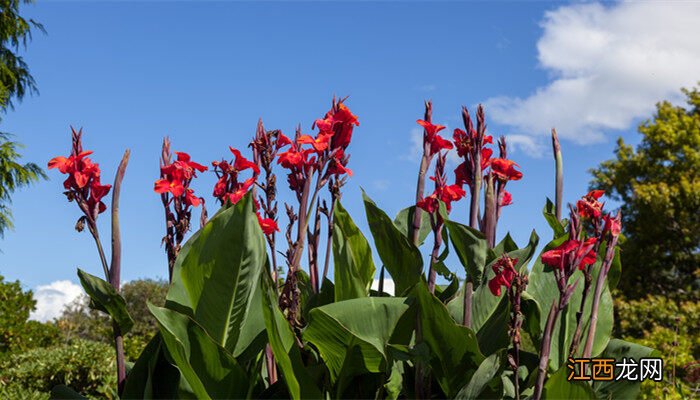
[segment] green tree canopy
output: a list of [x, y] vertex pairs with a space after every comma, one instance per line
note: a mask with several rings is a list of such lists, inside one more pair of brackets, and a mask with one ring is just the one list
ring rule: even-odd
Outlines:
[[[12, 108], [14, 99], [21, 100], [27, 92], [31, 93], [36, 92], [35, 82], [23, 58], [18, 54], [20, 49], [26, 46], [32, 35], [32, 29], [38, 29], [43, 31], [43, 27], [37, 22], [23, 18], [19, 13], [20, 3], [31, 3], [31, 0], [0, 0], [0, 121], [2, 114], [8, 107]], [[0, 132], [0, 238], [4, 235], [5, 230], [12, 228], [12, 214], [9, 208], [12, 193], [20, 188], [45, 177], [41, 168], [33, 163], [21, 163], [18, 149], [22, 146], [17, 142], [10, 140], [10, 134]]]
[[32, 93], [37, 91], [35, 82], [26, 63], [18, 53], [21, 48], [26, 46], [32, 35], [32, 29], [38, 29], [43, 31], [42, 25], [30, 19], [28, 20], [19, 15], [20, 3], [31, 3], [33, 0], [0, 0], [0, 110], [13, 106], [13, 99], [21, 100], [27, 92]]
[[619, 287], [629, 298], [640, 298], [652, 291], [668, 295], [687, 295], [697, 298], [699, 277], [698, 270], [700, 239], [700, 91], [696, 88], [683, 91], [687, 98], [688, 107], [675, 106], [666, 100], [657, 104], [657, 110], [652, 120], [644, 121], [638, 129], [643, 138], [636, 150], [619, 138], [614, 159], [603, 162], [598, 168], [591, 170], [594, 177], [591, 183], [591, 188], [604, 189], [611, 198], [621, 202], [623, 229], [626, 239], [622, 246], [623, 274]]

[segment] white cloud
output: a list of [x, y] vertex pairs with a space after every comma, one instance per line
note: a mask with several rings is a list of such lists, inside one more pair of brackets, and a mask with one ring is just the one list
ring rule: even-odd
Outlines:
[[83, 289], [78, 285], [66, 280], [62, 280], [53, 282], [47, 285], [40, 285], [34, 289], [34, 298], [36, 301], [36, 310], [30, 314], [30, 319], [44, 322], [52, 320], [60, 316], [65, 306], [73, 301], [83, 293]]
[[650, 2], [624, 2], [606, 6], [596, 3], [568, 5], [546, 13], [541, 24], [544, 32], [537, 44], [539, 64], [551, 75], [550, 82], [526, 98], [498, 97], [489, 99], [486, 103], [488, 115], [498, 122], [515, 127], [530, 135], [548, 135], [552, 126], [556, 127], [560, 137], [582, 144], [605, 140], [605, 132], [628, 129], [641, 118], [651, 116], [656, 102], [663, 99], [674, 101], [681, 100], [680, 87], [693, 87], [700, 79], [700, 2]]
[[[385, 278], [384, 281], [383, 291], [388, 294], [393, 295], [395, 294], [395, 286], [393, 280]], [[378, 290], [379, 284], [379, 280], [375, 279], [371, 285], [371, 289], [376, 290]]]
[[545, 147], [541, 141], [530, 136], [517, 134], [506, 135], [506, 141], [508, 148], [508, 154], [518, 153], [522, 153], [535, 158], [540, 158], [544, 155]]

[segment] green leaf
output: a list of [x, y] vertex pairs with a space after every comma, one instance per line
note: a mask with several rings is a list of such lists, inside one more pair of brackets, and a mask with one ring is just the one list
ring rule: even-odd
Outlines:
[[474, 284], [475, 289], [481, 284], [484, 267], [486, 262], [488, 245], [482, 233], [465, 225], [450, 221], [444, 221], [454, 248], [462, 265]]
[[133, 326], [134, 322], [128, 312], [124, 298], [115, 290], [113, 286], [104, 280], [88, 273], [78, 268], [78, 275], [82, 286], [90, 298], [97, 306], [100, 310], [105, 312], [110, 315], [120, 328], [122, 334], [128, 333]]
[[394, 220], [394, 224], [403, 235], [410, 240], [413, 223], [414, 214], [416, 209], [421, 213], [421, 225], [419, 231], [419, 237], [418, 246], [422, 245], [427, 237], [432, 232], [432, 228], [430, 222], [430, 215], [423, 210], [414, 206], [411, 206], [399, 211]]
[[500, 351], [491, 355], [483, 360], [467, 385], [460, 390], [456, 396], [456, 399], [464, 400], [468, 400], [484, 398], [494, 398], [501, 397], [502, 393], [492, 393], [487, 396], [482, 395], [495, 381], [497, 386], [500, 382], [500, 375], [504, 366], [504, 352]]
[[[488, 280], [492, 279], [495, 275], [492, 267], [498, 261], [495, 257], [484, 269], [481, 279], [480, 285], [474, 290], [472, 300], [472, 329], [478, 332], [486, 321], [491, 317], [499, 303], [501, 297], [505, 296], [505, 292], [497, 297], [492, 294], [488, 288], [487, 284]], [[527, 269], [527, 264], [534, 254], [539, 240], [538, 236], [533, 229], [527, 246], [521, 249], [514, 250], [507, 253], [510, 257], [518, 260], [513, 267], [522, 272]], [[456, 298], [448, 303], [448, 308], [455, 321], [461, 322], [463, 318], [463, 311], [464, 291], [463, 288]]]
[[508, 232], [505, 237], [494, 247], [493, 251], [495, 256], [500, 256], [501, 254], [510, 252], [518, 249], [517, 245]]
[[179, 370], [168, 362], [165, 355], [166, 351], [162, 343], [162, 338], [160, 333], [156, 333], [146, 346], [133, 366], [128, 373], [126, 381], [121, 397], [125, 399], [148, 398], [174, 398], [178, 397], [182, 398], [183, 394], [178, 392], [178, 388], [181, 380], [181, 376]]
[[319, 399], [323, 397], [317, 386], [313, 382], [301, 359], [294, 332], [277, 305], [277, 295], [270, 277], [267, 273], [261, 276], [263, 312], [268, 339], [276, 361], [289, 392], [288, 396], [294, 400], [315, 398]]
[[87, 400], [87, 397], [85, 397], [80, 394], [66, 385], [61, 384], [55, 386], [51, 389], [50, 396], [50, 400]]
[[303, 334], [304, 339], [315, 345], [330, 373], [332, 382], [337, 381], [342, 373], [345, 379], [367, 372], [382, 372], [387, 360], [387, 345], [400, 319], [409, 308], [409, 303], [406, 298], [386, 297], [369, 297], [343, 301], [316, 308], [310, 312], [308, 324]]
[[546, 203], [543, 209], [543, 215], [553, 231], [555, 238], [562, 236], [565, 232], [564, 226], [562, 224], [556, 217], [555, 210], [555, 206], [551, 200], [547, 197]]
[[[638, 362], [641, 358], [662, 357], [659, 352], [651, 348], [617, 339], [611, 339], [600, 358], [612, 358], [620, 362], [624, 358], [630, 359], [631, 358]], [[622, 380], [614, 381], [599, 381], [594, 383], [593, 387], [599, 398], [626, 399], [634, 399], [638, 398], [641, 382], [637, 381]], [[615, 377], [619, 373], [621, 368], [616, 368]]]
[[363, 192], [363, 196], [368, 223], [374, 240], [374, 244], [380, 258], [395, 283], [395, 295], [400, 295], [417, 283], [422, 275], [423, 265], [422, 257], [419, 251], [401, 231], [395, 226], [387, 215]]
[[216, 342], [232, 353], [240, 354], [242, 350], [237, 343], [242, 332], [246, 335], [245, 341], [249, 341], [261, 331], [263, 325], [253, 319], [250, 326], [245, 327], [244, 323], [252, 313], [254, 290], [258, 284], [260, 275], [268, 267], [265, 240], [253, 209], [253, 202], [250, 195], [246, 195], [241, 201], [216, 215], [183, 246], [176, 261], [173, 276], [173, 281], [167, 297], [166, 307], [192, 316]]
[[159, 307], [149, 304], [149, 309], [156, 319], [165, 345], [170, 356], [189, 384], [198, 398], [242, 398], [246, 397], [248, 386], [248, 378], [233, 356], [208, 335], [206, 331], [190, 317], [173, 310]]
[[339, 200], [334, 213], [333, 245], [335, 297], [335, 302], [368, 296], [375, 272], [375, 268], [369, 244], [367, 240], [353, 221]]
[[397, 400], [403, 388], [403, 380], [404, 370], [402, 362], [395, 361], [393, 362], [389, 378], [385, 384], [384, 383], [384, 388], [387, 394], [386, 397], [387, 400]]
[[[562, 312], [553, 329], [550, 353], [550, 368], [556, 371], [565, 364], [576, 327], [576, 314], [579, 310], [583, 291], [583, 273], [577, 270], [570, 280], [569, 284], [579, 281], [566, 308]], [[553, 302], [559, 300], [559, 291], [552, 271], [545, 267], [539, 256], [535, 262], [530, 273], [527, 293], [541, 306], [540, 332], [544, 331], [545, 318]], [[596, 357], [603, 351], [607, 344], [613, 328], [613, 300], [606, 284], [601, 294], [599, 307], [598, 320], [591, 357]], [[598, 275], [602, 261], [599, 254], [598, 260], [594, 265], [592, 283], [582, 318], [584, 322], [582, 329], [583, 333], [579, 353], [583, 348], [588, 330], [592, 300]], [[544, 252], [557, 246], [569, 238], [567, 233], [545, 245]], [[532, 335], [533, 331], [527, 330]], [[535, 341], [539, 341], [538, 337]]]
[[498, 305], [492, 314], [483, 324], [477, 332], [477, 337], [480, 349], [484, 355], [488, 356], [494, 354], [500, 349], [507, 348], [510, 342], [510, 338], [508, 332], [510, 321], [510, 303], [507, 296], [503, 295]]
[[581, 381], [568, 381], [567, 378], [570, 370], [565, 365], [548, 378], [544, 386], [543, 395], [543, 399], [590, 399], [592, 400], [597, 398], [591, 387], [588, 383]]
[[430, 354], [430, 365], [434, 376], [447, 397], [454, 397], [470, 380], [472, 376], [484, 358], [479, 349], [476, 336], [472, 330], [455, 323], [443, 303], [429, 292], [423, 280], [413, 288], [411, 294], [417, 299], [418, 317], [422, 334], [422, 342], [428, 347]]

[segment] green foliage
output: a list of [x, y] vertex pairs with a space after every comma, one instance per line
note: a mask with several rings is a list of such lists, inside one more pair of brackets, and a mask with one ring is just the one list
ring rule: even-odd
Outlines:
[[133, 321], [126, 308], [126, 302], [111, 284], [100, 278], [78, 269], [78, 274], [83, 288], [91, 299], [91, 306], [110, 315], [124, 334], [128, 333], [133, 325]]
[[375, 268], [369, 243], [340, 202], [338, 200], [334, 214], [333, 256], [335, 265], [334, 271], [335, 295], [335, 302], [368, 296], [374, 276]]
[[700, 358], [700, 337], [697, 333], [697, 328], [700, 324], [700, 303], [690, 300], [676, 300], [657, 295], [650, 295], [643, 299], [627, 300], [619, 296], [615, 300], [616, 322], [616, 334], [626, 340], [633, 340], [642, 345], [652, 348], [657, 349], [664, 361], [664, 384], [647, 382], [642, 384], [640, 397], [646, 399], [655, 399], [663, 397], [672, 398], [682, 398], [671, 383], [674, 369], [676, 376], [676, 383], [680, 385], [680, 389], [687, 395], [692, 387], [697, 387], [697, 382], [692, 382], [690, 365], [696, 363]]
[[38, 393], [43, 393], [44, 399], [55, 385], [64, 384], [89, 397], [116, 399], [114, 389], [116, 385], [114, 350], [106, 344], [82, 340], [78, 340], [71, 344], [44, 348], [37, 348], [19, 354], [15, 354], [0, 362], [0, 397], [5, 396], [23, 399], [25, 395], [32, 397], [38, 397]]
[[17, 190], [39, 180], [46, 177], [44, 173], [40, 167], [33, 163], [20, 163], [21, 156], [18, 150], [23, 146], [11, 140], [11, 135], [0, 132], [0, 237], [3, 237], [5, 231], [13, 228], [12, 214], [10, 209], [11, 199], [11, 195]]
[[[134, 322], [132, 329], [124, 337], [125, 352], [128, 360], [135, 361], [158, 329], [156, 321], [148, 309], [147, 303], [151, 303], [158, 306], [163, 306], [168, 287], [167, 282], [148, 279], [141, 279], [128, 282], [122, 286], [120, 293], [126, 302], [126, 307]], [[112, 329], [107, 315], [88, 306], [88, 300], [86, 296], [82, 296], [64, 310], [56, 324], [65, 340], [83, 339], [108, 343], [112, 343]]]
[[57, 343], [60, 337], [58, 329], [53, 323], [43, 323], [28, 320], [30, 314], [35, 308], [36, 303], [31, 291], [23, 291], [19, 281], [11, 282], [4, 281], [4, 277], [0, 274], [0, 359], [10, 353], [24, 351], [37, 347], [46, 347]]
[[31, 93], [37, 91], [34, 79], [31, 75], [27, 65], [18, 53], [21, 47], [26, 48], [28, 42], [32, 36], [32, 29], [38, 29], [43, 31], [43, 27], [34, 20], [22, 18], [19, 8], [22, 3], [31, 3], [33, 0], [1, 0], [0, 5], [0, 110], [13, 106], [12, 98], [22, 99], [27, 91]]
[[622, 245], [622, 255], [625, 266], [619, 288], [627, 298], [641, 298], [651, 291], [671, 295], [687, 293], [697, 299], [700, 292], [700, 278], [697, 267], [700, 262], [700, 178], [700, 91], [696, 88], [683, 91], [687, 98], [688, 108], [676, 106], [666, 101], [658, 103], [655, 116], [639, 126], [639, 133], [643, 136], [636, 150], [619, 138], [614, 159], [606, 161], [591, 171], [594, 177], [590, 187], [602, 189], [615, 200], [620, 201], [623, 221], [623, 230], [627, 239]]

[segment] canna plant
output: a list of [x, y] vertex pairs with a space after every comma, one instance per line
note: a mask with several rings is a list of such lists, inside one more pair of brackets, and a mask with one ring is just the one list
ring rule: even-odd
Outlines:
[[[552, 229], [552, 239], [535, 258], [539, 237], [534, 231], [522, 248], [508, 235], [497, 238], [497, 224], [513, 198], [505, 186], [522, 178], [523, 172], [508, 156], [506, 139], [488, 136], [484, 108], [478, 106], [475, 125], [466, 107], [462, 108], [464, 129], [455, 129], [451, 141], [439, 134], [446, 127], [433, 122], [432, 103], [426, 101], [424, 117], [416, 122], [425, 130], [415, 198], [392, 220], [365, 192], [362, 199], [372, 240], [364, 235], [343, 205], [342, 191], [352, 173], [349, 166], [352, 137], [360, 122], [342, 99], [333, 99], [330, 110], [310, 126], [314, 133], [304, 133], [300, 125], [291, 138], [276, 130], [267, 130], [260, 120], [250, 145], [251, 157], [231, 146], [232, 159], [211, 162], [217, 181], [212, 191], [221, 208], [210, 218], [191, 184], [209, 168], [192, 161], [188, 153], [178, 152], [173, 162], [168, 138], [163, 141], [160, 169], [154, 188], [164, 204], [166, 235], [163, 239], [171, 282], [165, 307], [149, 306], [160, 328], [126, 376], [121, 338], [131, 320], [119, 294], [119, 250], [118, 195], [129, 152], [118, 169], [112, 199], [112, 264], [107, 264], [95, 221], [106, 208], [102, 200], [112, 187], [100, 183], [99, 169], [82, 149], [81, 133], [73, 131], [73, 149], [69, 158], [56, 157], [48, 165], [69, 176], [64, 184], [68, 199], [77, 203], [82, 213], [76, 229], [86, 225], [96, 242], [106, 279], [78, 272], [94, 307], [112, 316], [118, 364], [120, 398], [533, 398], [629, 398], [638, 392], [638, 382], [568, 382], [568, 357], [649, 357], [653, 349], [611, 338], [613, 318], [611, 291], [617, 285], [621, 267], [619, 258], [620, 214], [604, 213], [600, 190], [591, 192], [572, 205], [567, 219], [562, 218], [563, 159], [555, 130], [552, 135], [556, 169], [555, 204], [547, 199], [543, 214]], [[283, 173], [294, 203], [285, 205], [286, 227], [279, 215], [277, 174]], [[199, 229], [185, 242], [193, 208], [202, 207]], [[463, 205], [469, 208], [469, 222], [451, 220], [450, 211]], [[452, 174], [446, 172], [447, 154], [454, 150], [461, 161]], [[381, 264], [379, 290], [370, 290], [376, 271], [374, 251]], [[66, 387], [56, 387], [53, 396], [80, 397]], [[395, 295], [383, 291], [387, 274], [395, 283]], [[449, 253], [454, 253], [462, 268], [447, 265]], [[433, 191], [426, 195], [426, 177], [433, 182]]]

